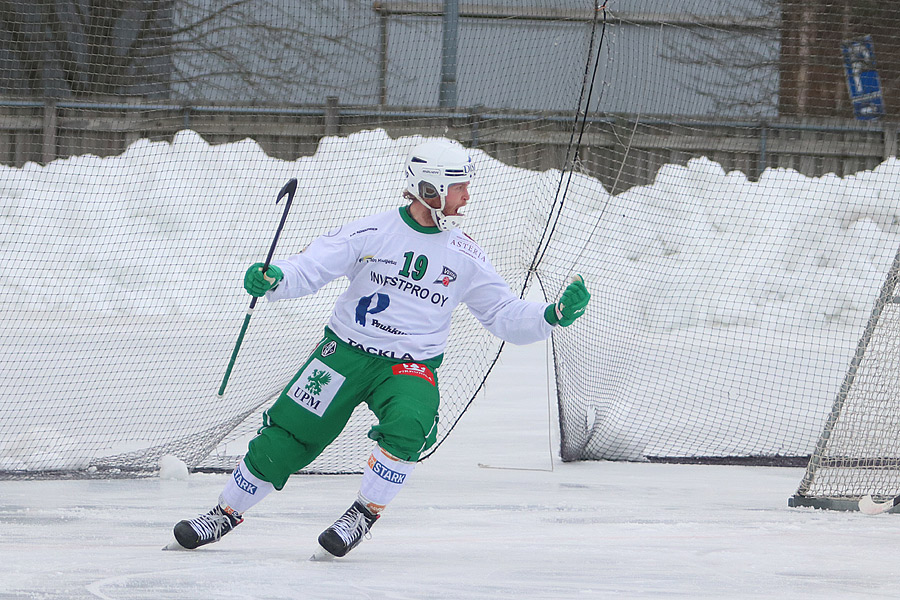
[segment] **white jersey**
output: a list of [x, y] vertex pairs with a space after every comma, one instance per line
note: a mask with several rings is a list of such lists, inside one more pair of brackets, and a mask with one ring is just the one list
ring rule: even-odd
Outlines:
[[350, 280], [349, 287], [336, 301], [328, 326], [342, 340], [367, 352], [400, 360], [424, 360], [443, 354], [449, 333], [452, 311], [461, 301], [489, 331], [503, 340], [516, 344], [526, 344], [546, 339], [554, 328], [542, 317], [548, 304], [519, 299], [497, 273], [479, 245], [458, 229], [445, 231], [417, 224], [404, 208], [377, 214], [337, 228], [316, 239], [301, 254], [272, 262], [284, 272], [284, 279], [265, 295], [271, 301], [310, 295], [329, 282], [345, 275]]

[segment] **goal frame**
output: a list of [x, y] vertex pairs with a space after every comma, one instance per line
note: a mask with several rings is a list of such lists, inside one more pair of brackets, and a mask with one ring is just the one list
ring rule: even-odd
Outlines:
[[[788, 507], [809, 507], [823, 509], [846, 511], [859, 511], [858, 504], [861, 494], [849, 494], [845, 496], [817, 496], [809, 493], [820, 469], [832, 467], [853, 468], [865, 463], [868, 468], [899, 468], [896, 459], [879, 459], [874, 461], [870, 458], [849, 457], [829, 458], [825, 456], [835, 427], [841, 416], [848, 396], [856, 380], [857, 374], [886, 306], [890, 304], [900, 304], [900, 296], [896, 292], [900, 279], [900, 248], [898, 248], [887, 276], [883, 284], [845, 376], [808, 463], [805, 474], [799, 485], [796, 493], [788, 499]], [[891, 499], [891, 495], [876, 495], [875, 501]]]

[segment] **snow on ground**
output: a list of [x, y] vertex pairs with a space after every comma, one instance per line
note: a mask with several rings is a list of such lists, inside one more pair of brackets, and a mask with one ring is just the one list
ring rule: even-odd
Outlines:
[[194, 473], [187, 480], [55, 481], [0, 481], [0, 599], [78, 600], [257, 599], [397, 599], [748, 598], [896, 598], [900, 575], [894, 551], [900, 542], [900, 516], [789, 509], [786, 503], [802, 477], [802, 469], [609, 462], [562, 463], [553, 458], [556, 446], [555, 418], [547, 407], [546, 346], [508, 347], [487, 388], [439, 452], [419, 466], [412, 479], [373, 530], [373, 536], [344, 559], [330, 563], [308, 563], [318, 533], [348, 507], [358, 487], [358, 476], [298, 476], [247, 514], [245, 523], [217, 544], [191, 552], [161, 552], [176, 521], [210, 509], [227, 475]]

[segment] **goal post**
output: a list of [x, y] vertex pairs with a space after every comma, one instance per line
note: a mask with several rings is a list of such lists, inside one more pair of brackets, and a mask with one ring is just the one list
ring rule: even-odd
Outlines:
[[810, 459], [797, 491], [788, 501], [790, 507], [809, 507], [838, 510], [857, 510], [859, 498], [868, 493], [881, 502], [892, 498], [900, 491], [900, 376], [900, 251], [899, 248], [889, 272], [877, 298], [866, 326]]

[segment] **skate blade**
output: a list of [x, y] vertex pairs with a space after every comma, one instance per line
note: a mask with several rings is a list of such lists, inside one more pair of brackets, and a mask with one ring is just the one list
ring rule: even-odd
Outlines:
[[175, 540], [174, 539], [161, 549], [164, 551], [187, 551], [188, 549], [184, 547]]
[[310, 556], [309, 561], [324, 562], [332, 561], [338, 558], [320, 546], [318, 546], [314, 553]]

